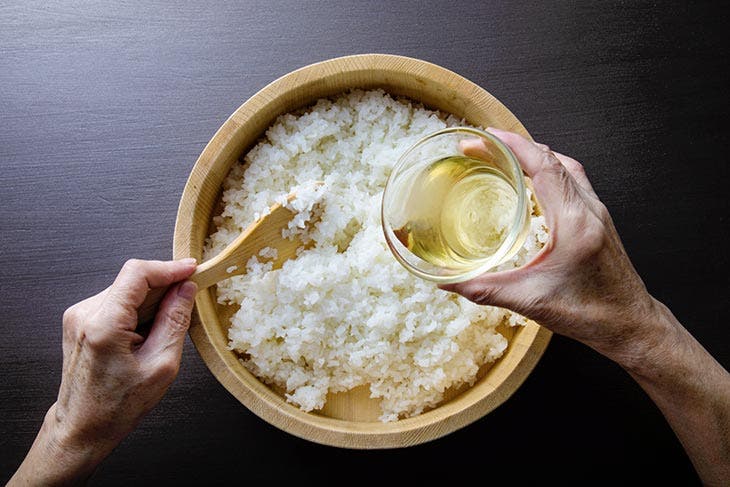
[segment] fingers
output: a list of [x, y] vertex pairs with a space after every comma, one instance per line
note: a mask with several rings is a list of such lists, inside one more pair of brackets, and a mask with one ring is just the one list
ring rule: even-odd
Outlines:
[[530, 141], [518, 134], [489, 127], [487, 131], [496, 136], [503, 142], [508, 145], [518, 159], [522, 167], [529, 177], [533, 178], [540, 172], [549, 169], [555, 169], [555, 164], [560, 162], [551, 160], [552, 154], [547, 146]]
[[515, 133], [489, 128], [488, 131], [501, 139], [514, 153], [526, 173], [532, 180], [537, 198], [550, 222], [555, 225], [560, 210], [567, 204], [579, 196], [576, 183], [567, 169], [556, 156], [547, 146], [530, 141]]
[[510, 294], [509, 283], [505, 286], [505, 281], [511, 281], [505, 278], [504, 272], [500, 272], [487, 275], [483, 275], [473, 279], [463, 282], [451, 284], [442, 284], [438, 286], [445, 291], [454, 292], [477, 304], [497, 306], [508, 308], [512, 308], [513, 304], [510, 299]]
[[465, 156], [481, 160], [488, 161], [492, 156], [484, 141], [480, 138], [473, 138], [469, 139], [464, 139], [459, 142], [459, 148]]
[[584, 189], [588, 191], [593, 195], [596, 195], [589, 180], [582, 164], [570, 157], [555, 151], [553, 151], [554, 154], [567, 170], [576, 182]]
[[195, 259], [186, 259], [175, 261], [148, 261], [133, 259], [126, 262], [109, 290], [109, 299], [113, 299], [116, 304], [127, 310], [135, 311], [143, 302], [149, 289], [154, 288], [165, 287], [189, 277], [194, 271], [196, 266]]
[[189, 280], [171, 287], [167, 292], [161, 303], [148, 336], [139, 351], [142, 356], [154, 359], [157, 363], [174, 369], [174, 375], [176, 375], [179, 364], [185, 337], [190, 324], [191, 315], [197, 290], [197, 285]]
[[468, 281], [445, 285], [438, 285], [441, 289], [459, 294], [477, 304], [503, 307], [523, 314], [527, 311], [525, 304], [530, 302], [530, 296], [536, 291], [532, 278], [535, 274], [523, 267], [512, 270], [496, 272], [488, 272]]

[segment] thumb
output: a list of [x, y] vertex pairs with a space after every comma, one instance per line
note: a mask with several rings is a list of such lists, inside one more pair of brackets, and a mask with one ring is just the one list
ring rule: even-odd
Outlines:
[[534, 291], [540, 288], [535, 281], [538, 277], [529, 266], [506, 271], [492, 272], [487, 272], [473, 279], [459, 283], [439, 285], [441, 289], [459, 294], [473, 302], [480, 305], [488, 305], [506, 308], [524, 315], [530, 314], [530, 303], [535, 302]]
[[195, 296], [197, 292], [197, 285], [189, 280], [172, 286], [168, 290], [159, 307], [148, 336], [140, 349], [141, 354], [163, 360], [171, 360], [174, 364], [179, 365], [185, 337], [190, 324], [191, 314], [193, 309]]

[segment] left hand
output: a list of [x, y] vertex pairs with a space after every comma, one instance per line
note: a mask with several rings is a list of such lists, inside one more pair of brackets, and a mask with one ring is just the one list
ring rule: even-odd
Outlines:
[[[197, 287], [193, 282], [185, 281], [196, 269], [195, 260], [169, 261], [169, 262], [133, 260], [126, 262], [112, 285], [104, 291], [69, 308], [63, 315], [63, 373], [58, 398], [47, 414], [40, 432], [26, 459], [12, 480], [27, 481], [53, 484], [75, 482], [88, 476], [93, 470], [161, 399], [178, 373], [185, 336], [189, 325]], [[168, 288], [148, 335], [144, 337], [137, 332], [137, 310], [151, 288]]]

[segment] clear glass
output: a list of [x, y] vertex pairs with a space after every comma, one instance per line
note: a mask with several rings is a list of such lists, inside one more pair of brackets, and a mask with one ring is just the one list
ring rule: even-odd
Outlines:
[[[396, 163], [385, 186], [382, 202], [382, 225], [387, 243], [396, 259], [409, 271], [421, 278], [440, 283], [451, 283], [465, 281], [490, 270], [513, 257], [524, 243], [529, 227], [529, 204], [524, 175], [516, 158], [509, 148], [493, 135], [480, 130], [464, 127], [456, 127], [442, 130], [426, 136], [405, 152]], [[480, 245], [468, 246], [471, 241], [478, 241]]]

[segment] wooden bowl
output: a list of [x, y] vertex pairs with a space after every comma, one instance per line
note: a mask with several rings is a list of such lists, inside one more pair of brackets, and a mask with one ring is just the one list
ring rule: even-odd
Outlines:
[[[494, 126], [529, 136], [526, 130], [507, 108], [482, 88], [449, 70], [421, 60], [392, 55], [368, 54], [332, 59], [301, 68], [282, 77], [262, 89], [237, 109], [210, 140], [197, 161], [184, 189], [179, 207], [174, 237], [174, 258], [191, 256], [201, 260], [204, 241], [211, 228], [211, 221], [218, 206], [223, 180], [238, 158], [252, 147], [279, 115], [311, 104], [319, 98], [335, 95], [353, 88], [371, 89], [380, 88], [393, 95], [400, 95], [463, 118], [470, 124], [483, 127]], [[244, 368], [234, 353], [227, 348], [227, 332], [231, 311], [217, 306], [214, 287], [198, 294], [190, 335], [201, 357], [215, 376], [243, 405], [268, 422], [289, 433], [314, 442], [340, 447], [364, 449], [406, 447], [435, 439], [461, 428], [484, 416], [508, 399], [523, 382], [541, 357], [552, 334], [532, 321], [523, 327], [499, 329], [509, 340], [509, 347], [498, 361], [482, 368], [479, 378], [473, 386], [451, 391], [439, 406], [414, 417], [388, 423], [378, 422], [379, 402], [369, 398], [367, 387], [361, 387], [345, 393], [330, 395], [323, 410], [307, 414], [286, 401], [281, 394], [264, 384]]]

